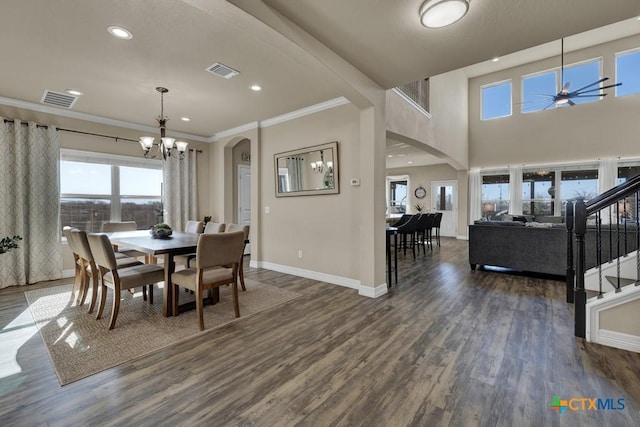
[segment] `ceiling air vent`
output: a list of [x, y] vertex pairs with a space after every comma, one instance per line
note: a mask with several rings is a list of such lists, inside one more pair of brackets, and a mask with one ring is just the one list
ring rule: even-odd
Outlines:
[[68, 108], [68, 109], [72, 108], [78, 98], [77, 96], [70, 95], [65, 93], [61, 93], [48, 90], [46, 89], [40, 102], [42, 103], [59, 107]]
[[232, 78], [240, 74], [239, 71], [233, 69], [223, 64], [219, 63], [216, 63], [211, 66], [207, 68], [207, 71], [218, 76], [228, 79]]

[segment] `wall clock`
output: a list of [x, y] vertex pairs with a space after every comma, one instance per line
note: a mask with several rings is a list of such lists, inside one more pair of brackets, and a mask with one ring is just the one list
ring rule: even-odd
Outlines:
[[425, 197], [426, 195], [426, 190], [424, 187], [420, 186], [419, 187], [415, 189], [414, 194], [417, 198], [421, 199]]

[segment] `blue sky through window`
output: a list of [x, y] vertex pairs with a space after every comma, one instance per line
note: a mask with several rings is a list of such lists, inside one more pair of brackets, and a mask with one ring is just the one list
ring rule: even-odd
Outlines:
[[[568, 82], [570, 83], [569, 92], [574, 91], [597, 81], [600, 79], [600, 60], [588, 62], [564, 68], [564, 80], [563, 85]], [[592, 97], [578, 97], [570, 99], [577, 104], [596, 101], [600, 99], [599, 97], [596, 96]], [[585, 94], [588, 95], [597, 95], [600, 93], [596, 91]], [[586, 90], [599, 88], [598, 84], [584, 90]]]
[[635, 51], [617, 55], [616, 60], [616, 82], [622, 82], [623, 84], [616, 88], [616, 96], [622, 96], [640, 93], [640, 51]]
[[511, 104], [512, 100], [511, 91], [511, 81], [506, 82], [482, 88], [482, 120], [487, 120], [500, 117], [511, 116]]
[[546, 107], [555, 108], [555, 104], [549, 106], [553, 102], [553, 97], [556, 93], [556, 75], [554, 71], [550, 71], [545, 73], [522, 78], [523, 95], [522, 97], [523, 101], [521, 111], [525, 113], [533, 112], [542, 110]]
[[[547, 109], [555, 108], [556, 104], [552, 104], [553, 96], [559, 92], [566, 82], [570, 82], [569, 92], [574, 91], [597, 81], [601, 78], [600, 76], [601, 60], [595, 60], [588, 62], [565, 67], [564, 73], [557, 69], [525, 77], [522, 78], [522, 102], [521, 113], [529, 113]], [[577, 104], [596, 101], [601, 99], [597, 96], [591, 97], [581, 97], [571, 98]], [[589, 95], [598, 95], [598, 91], [587, 93]], [[561, 74], [564, 74], [563, 78], [564, 82], [560, 85]], [[589, 89], [595, 89], [599, 86], [595, 85]]]

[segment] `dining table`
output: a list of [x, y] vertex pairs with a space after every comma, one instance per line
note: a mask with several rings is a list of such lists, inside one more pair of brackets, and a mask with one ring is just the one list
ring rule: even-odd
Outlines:
[[171, 277], [175, 269], [174, 256], [184, 254], [195, 253], [196, 251], [199, 234], [183, 232], [173, 231], [172, 235], [167, 238], [157, 238], [152, 236], [149, 230], [136, 230], [132, 231], [127, 231], [103, 233], [108, 236], [113, 245], [134, 249], [149, 255], [149, 258], [153, 257], [164, 256], [164, 278], [163, 307], [163, 316], [168, 317], [174, 315], [172, 302], [173, 298], [173, 289]]

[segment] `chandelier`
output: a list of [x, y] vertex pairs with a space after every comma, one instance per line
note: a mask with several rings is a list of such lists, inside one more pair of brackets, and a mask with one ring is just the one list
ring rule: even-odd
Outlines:
[[[156, 158], [160, 152], [164, 161], [165, 160], [172, 155], [172, 152], [177, 151], [177, 155], [180, 160], [184, 159], [185, 152], [187, 148], [188, 143], [183, 141], [177, 141], [173, 138], [165, 136], [166, 130], [166, 122], [168, 121], [168, 117], [164, 116], [163, 101], [164, 94], [168, 92], [168, 88], [160, 87], [155, 88], [161, 95], [161, 110], [160, 114], [156, 119], [158, 122], [160, 129], [160, 143], [154, 143], [155, 137], [147, 136], [140, 137], [140, 143], [144, 152], [144, 158]], [[152, 149], [155, 144], [156, 149], [152, 154]]]
[[328, 168], [328, 172], [332, 172], [332, 170], [333, 162], [330, 161], [325, 164], [323, 154], [323, 150], [320, 150], [320, 159], [319, 161], [311, 162], [310, 164], [314, 173], [322, 173], [325, 169], [325, 167]]

